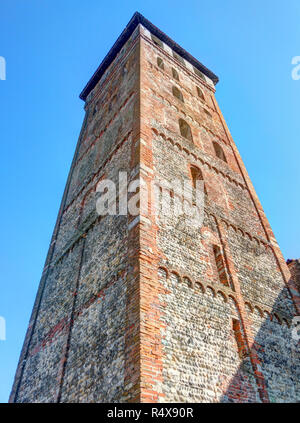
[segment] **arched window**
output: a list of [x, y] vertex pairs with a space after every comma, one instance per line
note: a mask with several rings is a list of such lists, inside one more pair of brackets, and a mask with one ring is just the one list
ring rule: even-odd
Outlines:
[[110, 103], [109, 104], [109, 109], [108, 107], [109, 112], [112, 110], [117, 99], [117, 95], [115, 94], [111, 99]]
[[164, 64], [163, 60], [159, 57], [157, 57], [157, 63], [158, 67], [164, 70]]
[[181, 91], [175, 86], [172, 86], [172, 90], [173, 96], [177, 98], [181, 101], [184, 102], [183, 96]]
[[181, 136], [182, 136], [191, 141], [193, 141], [191, 129], [190, 127], [185, 120], [181, 119], [179, 119], [179, 124], [180, 132]]
[[179, 81], [179, 75], [177, 71], [173, 68], [172, 69], [172, 75], [175, 80]]
[[204, 95], [202, 90], [197, 86], [196, 86], [198, 97], [202, 99], [200, 100], [204, 100]]
[[[191, 175], [193, 188], [195, 188], [196, 190], [197, 185], [197, 181], [204, 181], [203, 175], [201, 171], [197, 166], [191, 165], [190, 167], [190, 171]], [[204, 188], [204, 192], [207, 196], [207, 192], [205, 184], [205, 182], [203, 186]]]
[[215, 152], [215, 153], [217, 157], [225, 162], [227, 162], [225, 154], [222, 148], [217, 142], [213, 141], [213, 145]]

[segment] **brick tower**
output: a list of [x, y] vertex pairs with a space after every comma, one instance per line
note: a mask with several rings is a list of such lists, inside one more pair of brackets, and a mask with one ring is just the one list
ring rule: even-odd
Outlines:
[[[300, 400], [299, 347], [291, 335], [292, 318], [300, 312], [300, 297], [242, 161], [215, 99], [216, 76], [181, 47], [142, 16], [136, 13], [81, 93], [86, 113], [62, 201], [17, 370], [10, 402], [288, 402]], [[104, 178], [117, 182], [121, 171], [128, 175], [128, 184], [142, 178], [148, 187], [157, 177], [170, 181], [175, 179], [195, 184], [196, 180], [204, 180], [204, 221], [199, 228], [188, 225], [185, 216], [178, 220], [171, 215], [162, 222], [145, 209], [136, 216], [128, 213], [101, 216], [96, 211], [97, 185]], [[156, 207], [149, 197], [148, 211]], [[174, 200], [174, 191], [168, 194]]]

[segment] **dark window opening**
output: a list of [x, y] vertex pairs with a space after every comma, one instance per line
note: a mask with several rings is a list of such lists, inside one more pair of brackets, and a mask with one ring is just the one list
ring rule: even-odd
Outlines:
[[197, 86], [196, 86], [198, 97], [202, 99], [203, 101], [204, 99], [204, 95], [202, 90]]
[[163, 71], [164, 69], [164, 64], [163, 60], [159, 57], [157, 57], [157, 63], [158, 67], [162, 69]]
[[204, 192], [207, 196], [207, 192], [206, 187], [204, 181], [203, 175], [201, 171], [198, 167], [192, 165], [190, 168], [191, 175], [193, 188], [196, 189], [197, 185], [197, 181], [203, 181], [204, 185], [203, 183]]
[[183, 58], [175, 52], [173, 50], [173, 57], [178, 60], [178, 61], [184, 65], [185, 65], [185, 62]]
[[205, 78], [201, 71], [195, 67], [193, 67], [195, 74], [205, 81]]
[[206, 115], [210, 118], [212, 118], [212, 115], [211, 114], [207, 109], [203, 108], [204, 111]]
[[155, 35], [151, 34], [151, 38], [154, 43], [158, 46], [163, 49], [164, 48], [163, 45], [162, 41], [158, 38]]
[[191, 141], [193, 141], [191, 129], [187, 122], [182, 119], [179, 119], [179, 124], [180, 132], [181, 136], [182, 136]]
[[177, 71], [173, 68], [172, 69], [172, 75], [175, 80], [179, 81], [179, 76]]
[[225, 162], [227, 162], [225, 154], [222, 148], [217, 142], [213, 141], [213, 145], [215, 152], [215, 153], [217, 157]]
[[183, 96], [181, 91], [175, 86], [172, 86], [172, 90], [173, 96], [177, 98], [181, 101], [184, 102]]

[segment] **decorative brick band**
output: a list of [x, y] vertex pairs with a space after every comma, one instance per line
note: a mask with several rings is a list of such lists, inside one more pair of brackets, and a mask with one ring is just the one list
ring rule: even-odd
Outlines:
[[228, 146], [230, 144], [229, 143], [218, 135], [205, 125], [203, 123], [201, 124], [195, 119], [190, 115], [186, 113], [182, 110], [173, 102], [167, 99], [162, 95], [155, 91], [154, 89], [150, 88], [151, 92], [158, 98], [159, 98], [167, 105], [171, 106], [176, 109], [177, 113], [178, 113], [183, 117], [189, 121], [200, 129], [203, 129], [209, 133], [215, 138], [222, 143]]
[[[181, 271], [175, 268], [170, 268], [163, 265], [159, 265], [158, 272], [162, 270], [166, 273], [166, 277], [169, 278], [172, 274], [176, 275], [179, 282], [182, 283], [186, 283], [192, 290], [199, 291], [203, 293], [210, 289], [215, 299], [219, 293], [225, 302], [228, 302], [229, 298], [233, 299], [237, 304], [237, 296], [233, 290], [216, 281], [213, 284], [204, 282], [194, 278], [190, 275], [182, 274]], [[257, 312], [262, 318], [266, 313], [270, 320], [275, 322], [281, 325], [291, 326], [291, 319], [285, 317], [278, 311], [274, 312], [271, 308], [265, 305], [262, 306], [260, 303], [251, 301], [245, 301], [245, 305], [247, 306], [247, 311], [251, 314]]]

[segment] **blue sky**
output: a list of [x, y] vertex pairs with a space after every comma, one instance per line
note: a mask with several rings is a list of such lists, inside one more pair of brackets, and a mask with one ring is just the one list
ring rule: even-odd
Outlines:
[[187, 1], [120, 1], [108, 2], [92, 0], [9, 0], [0, 4], [0, 56], [5, 57], [7, 66], [6, 81], [0, 80], [1, 181], [2, 205], [0, 210], [2, 223], [0, 301], [0, 315], [6, 318], [7, 341], [0, 341], [0, 402], [6, 402], [9, 394], [60, 202], [84, 114], [83, 104], [78, 95], [133, 14], [136, 9], [218, 75], [220, 79], [216, 94], [219, 104], [244, 161], [285, 258], [300, 257], [300, 244], [299, 213], [300, 205], [299, 186], [300, 82], [292, 79], [292, 57], [300, 55], [300, 0], [289, 0], [283, 4], [280, 0], [252, 0], [247, 2], [238, 0]]

